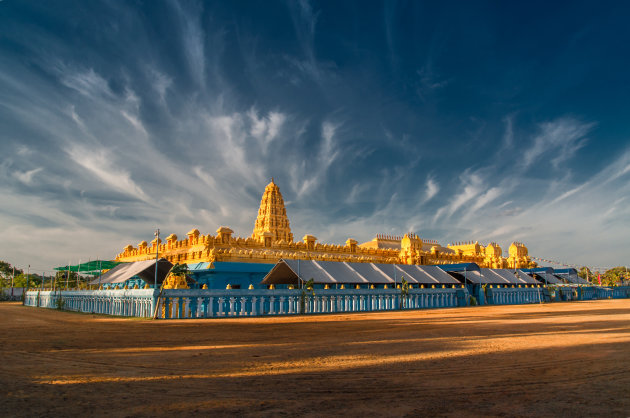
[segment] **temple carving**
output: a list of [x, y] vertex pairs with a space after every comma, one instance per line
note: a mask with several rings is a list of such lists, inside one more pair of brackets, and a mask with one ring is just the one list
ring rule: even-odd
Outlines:
[[306, 259], [332, 261], [361, 262], [401, 264], [444, 264], [473, 262], [482, 267], [495, 268], [520, 268], [535, 267], [524, 244], [515, 242], [510, 245], [507, 257], [503, 257], [501, 247], [493, 242], [484, 247], [476, 241], [460, 242], [443, 246], [434, 240], [423, 239], [413, 233], [407, 233], [401, 236], [379, 234], [370, 241], [361, 244], [349, 237], [343, 245], [319, 243], [315, 236], [308, 234], [299, 241], [294, 241], [282, 195], [279, 188], [272, 179], [263, 194], [252, 234], [249, 238], [235, 237], [232, 229], [222, 226], [217, 229], [216, 234], [201, 235], [198, 229], [189, 230], [185, 239], [179, 240], [176, 234], [170, 234], [164, 243], [155, 239], [149, 244], [145, 241], [140, 242], [137, 248], [128, 244], [116, 258], [117, 261], [128, 262], [155, 258], [156, 253], [174, 263], [193, 263], [221, 261], [259, 263], [275, 263], [281, 259]]
[[265, 247], [270, 247], [273, 242], [284, 243], [293, 242], [293, 235], [290, 228], [282, 195], [278, 187], [274, 182], [272, 178], [270, 183], [266, 187], [262, 197], [257, 219], [256, 219], [252, 237], [256, 241], [265, 245]]

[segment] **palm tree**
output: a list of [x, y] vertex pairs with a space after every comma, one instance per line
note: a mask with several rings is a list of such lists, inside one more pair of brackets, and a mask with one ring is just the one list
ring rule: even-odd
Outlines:
[[310, 292], [313, 297], [315, 295], [314, 290], [314, 280], [315, 279], [311, 278], [303, 285], [301, 294], [300, 303], [300, 313], [303, 314], [305, 313], [305, 307], [307, 295], [307, 292]]
[[171, 268], [167, 274], [160, 287], [158, 296], [156, 300], [155, 310], [153, 315], [153, 319], [156, 319], [158, 315], [158, 311], [159, 303], [164, 287], [166, 280], [170, 275], [177, 276], [182, 276], [186, 277], [189, 271], [187, 264], [180, 264], [178, 263], [171, 267]]
[[409, 285], [405, 278], [403, 277], [402, 276], [401, 287], [401, 297], [399, 307], [402, 311], [404, 304], [403, 302], [407, 300], [409, 292]]
[[187, 264], [181, 264], [177, 263], [170, 269], [169, 274], [171, 274], [175, 276], [184, 276], [188, 274], [189, 270]]

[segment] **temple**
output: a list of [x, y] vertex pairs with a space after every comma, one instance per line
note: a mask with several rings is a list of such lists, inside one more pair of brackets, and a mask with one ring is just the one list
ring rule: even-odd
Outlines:
[[509, 257], [503, 257], [501, 247], [493, 242], [485, 246], [476, 241], [454, 243], [443, 246], [436, 241], [424, 239], [413, 233], [396, 236], [379, 234], [373, 240], [360, 244], [354, 238], [348, 238], [344, 245], [318, 243], [315, 236], [308, 234], [299, 241], [294, 241], [282, 195], [278, 186], [273, 180], [265, 188], [251, 237], [233, 237], [233, 230], [225, 226], [218, 227], [215, 235], [201, 235], [198, 229], [189, 230], [186, 238], [181, 240], [174, 233], [168, 236], [165, 243], [156, 238], [149, 244], [145, 241], [140, 242], [137, 248], [129, 244], [116, 256], [116, 261], [127, 262], [154, 259], [159, 249], [159, 255], [174, 263], [234, 262], [245, 263], [275, 263], [282, 259], [300, 259], [330, 261], [428, 265], [474, 262], [481, 267], [492, 268], [531, 268], [537, 266], [529, 257], [527, 248], [523, 243], [514, 242], [509, 246]]

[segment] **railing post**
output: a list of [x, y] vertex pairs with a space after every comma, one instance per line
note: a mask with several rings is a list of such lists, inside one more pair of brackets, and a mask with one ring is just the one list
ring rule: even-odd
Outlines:
[[274, 315], [275, 313], [275, 298], [272, 294], [269, 299], [269, 313], [270, 315]]
[[223, 308], [224, 298], [220, 297], [218, 299], [218, 316], [220, 317], [224, 315]]
[[257, 316], [257, 297], [253, 295], [251, 304], [252, 306], [252, 310], [251, 315], [253, 316]]

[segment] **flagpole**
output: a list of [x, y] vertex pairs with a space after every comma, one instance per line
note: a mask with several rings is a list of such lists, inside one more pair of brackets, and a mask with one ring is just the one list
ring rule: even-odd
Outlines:
[[99, 256], [99, 280], [98, 285], [99, 283], [99, 290], [101, 285], [102, 269], [102, 262]]
[[160, 232], [159, 228], [155, 230], [156, 242], [156, 257], [155, 274], [155, 278], [154, 289], [157, 289], [158, 275], [158, 270], [159, 250], [159, 242], [160, 244], [159, 236]]

